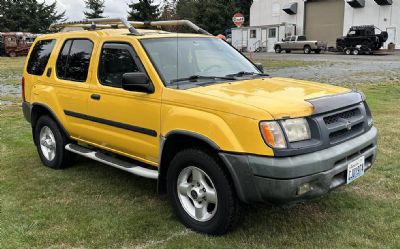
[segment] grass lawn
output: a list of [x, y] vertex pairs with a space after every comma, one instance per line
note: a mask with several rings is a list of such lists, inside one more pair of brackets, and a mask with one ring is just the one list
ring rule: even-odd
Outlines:
[[[340, 188], [320, 199], [288, 208], [257, 205], [245, 208], [243, 221], [236, 230], [222, 237], [211, 237], [195, 233], [185, 229], [173, 215], [167, 197], [156, 194], [156, 181], [137, 177], [124, 172], [80, 157], [74, 166], [65, 170], [52, 170], [42, 166], [32, 141], [30, 126], [23, 118], [20, 106], [16, 97], [9, 97], [15, 104], [8, 106], [0, 106], [0, 248], [193, 248], [373, 248], [400, 248], [400, 153], [398, 149], [400, 145], [400, 86], [392, 84], [358, 85], [358, 88], [365, 92], [374, 115], [374, 121], [380, 132], [378, 159], [373, 168], [363, 177], [351, 184]], [[0, 66], [6, 64], [0, 58]], [[0, 72], [3, 76], [3, 67]]]
[[21, 79], [23, 66], [25, 61], [25, 57], [19, 57], [13, 58], [5, 57], [1, 57], [0, 62], [0, 83], [6, 82], [8, 84], [16, 85], [21, 83]]

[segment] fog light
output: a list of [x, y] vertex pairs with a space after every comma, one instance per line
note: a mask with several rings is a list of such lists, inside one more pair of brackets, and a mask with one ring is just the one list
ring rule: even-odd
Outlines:
[[310, 183], [305, 183], [299, 186], [297, 191], [297, 195], [302, 195], [312, 190], [312, 185], [311, 187]]

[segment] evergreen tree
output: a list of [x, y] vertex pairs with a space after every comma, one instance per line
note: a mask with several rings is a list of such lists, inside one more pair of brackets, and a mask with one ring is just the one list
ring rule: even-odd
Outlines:
[[161, 7], [161, 11], [160, 20], [172, 20], [176, 19], [176, 0], [164, 0], [163, 6]]
[[103, 15], [104, 9], [104, 0], [84, 0], [85, 5], [86, 9], [89, 9], [89, 11], [84, 11], [84, 14], [87, 19], [99, 18], [103, 18], [102, 13]]
[[140, 1], [136, 3], [132, 2], [127, 6], [131, 9], [128, 12], [128, 20], [133, 21], [145, 21], [156, 20], [158, 19], [160, 15], [159, 10], [159, 5], [155, 4], [153, 0], [138, 0]]
[[44, 33], [48, 32], [49, 26], [54, 23], [65, 20], [65, 12], [58, 13], [56, 9], [56, 1], [50, 4], [44, 2], [38, 2], [35, 0], [0, 0], [0, 15], [3, 15], [0, 18], [0, 30], [4, 32], [11, 31], [17, 31], [37, 33]]
[[233, 27], [232, 19], [233, 15], [237, 12], [241, 12], [245, 17], [245, 25], [249, 23], [249, 18], [250, 8], [253, 0], [217, 0], [219, 1], [211, 0], [178, 0], [176, 7], [177, 15], [179, 19], [188, 19], [196, 23], [196, 24], [214, 34], [218, 34], [229, 28]]

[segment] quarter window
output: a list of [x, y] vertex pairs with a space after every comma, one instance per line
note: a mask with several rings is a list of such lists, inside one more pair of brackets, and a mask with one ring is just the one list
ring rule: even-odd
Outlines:
[[81, 82], [85, 82], [87, 78], [90, 61], [93, 48], [93, 44], [90, 40], [84, 39], [76, 39], [72, 40], [68, 40], [65, 42], [63, 47], [58, 58], [56, 67], [57, 77], [61, 79]]
[[122, 86], [122, 78], [123, 74], [133, 72], [139, 72], [140, 70], [133, 57], [131, 51], [133, 52], [133, 49], [129, 45], [125, 44], [105, 44], [102, 49], [99, 65], [99, 80], [102, 85], [121, 88]]
[[29, 74], [38, 75], [43, 75], [52, 51], [54, 47], [55, 43], [55, 40], [40, 40], [42, 41], [38, 41], [32, 50], [28, 63], [27, 67], [27, 71]]

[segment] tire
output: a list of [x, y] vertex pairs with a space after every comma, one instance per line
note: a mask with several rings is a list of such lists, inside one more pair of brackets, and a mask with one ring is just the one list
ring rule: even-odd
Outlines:
[[10, 52], [9, 55], [11, 57], [16, 57], [18, 55], [14, 52]]
[[73, 156], [71, 152], [65, 150], [65, 146], [70, 142], [63, 132], [61, 130], [57, 124], [50, 116], [44, 115], [39, 118], [35, 126], [34, 131], [34, 136], [35, 142], [39, 156], [43, 164], [48, 167], [54, 169], [60, 169], [65, 168], [71, 164]]
[[360, 53], [361, 52], [357, 49], [354, 49], [352, 52], [353, 55], [359, 55]]
[[319, 50], [315, 50], [315, 54], [320, 54], [321, 52], [321, 50], [317, 49]]
[[310, 54], [311, 52], [311, 47], [309, 46], [305, 46], [304, 49], [304, 54]]
[[286, 53], [291, 53], [291, 50], [285, 50]]
[[350, 48], [346, 48], [344, 51], [345, 54], [347, 55], [351, 55], [352, 54], [352, 50]]
[[[218, 161], [208, 153], [203, 150], [195, 148], [190, 148], [178, 152], [171, 162], [167, 174], [167, 192], [169, 197], [175, 214], [182, 223], [187, 227], [195, 231], [212, 235], [222, 235], [234, 228], [240, 216], [239, 213], [240, 206], [232, 183]], [[197, 182], [196, 178], [203, 179]], [[182, 186], [178, 191], [178, 186]], [[203, 205], [201, 209], [199, 205]], [[196, 210], [200, 210], [198, 214]], [[196, 209], [195, 205], [199, 206]]]
[[282, 50], [280, 46], [276, 46], [275, 49], [275, 53], [281, 53], [282, 51]]

